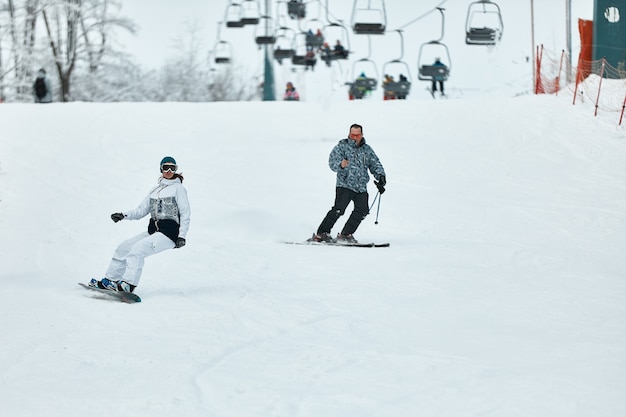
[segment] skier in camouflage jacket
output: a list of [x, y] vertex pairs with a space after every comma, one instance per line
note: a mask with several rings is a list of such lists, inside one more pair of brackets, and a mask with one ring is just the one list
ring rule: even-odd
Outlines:
[[337, 173], [335, 202], [319, 226], [317, 232], [312, 239], [316, 241], [322, 241], [329, 242], [334, 240], [330, 236], [330, 231], [339, 218], [344, 214], [348, 205], [351, 201], [355, 204], [353, 210], [337, 239], [337, 243], [357, 243], [353, 234], [369, 212], [367, 185], [370, 178], [368, 171], [374, 176], [376, 186], [381, 194], [385, 191], [386, 177], [384, 169], [378, 157], [372, 148], [366, 143], [362, 133], [362, 126], [354, 123], [350, 128], [348, 138], [341, 140], [332, 150], [329, 156], [329, 166], [331, 170]]

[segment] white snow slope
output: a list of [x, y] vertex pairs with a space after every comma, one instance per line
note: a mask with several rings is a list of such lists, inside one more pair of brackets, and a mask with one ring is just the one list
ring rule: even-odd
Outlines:
[[[0, 415], [9, 417], [157, 416], [274, 417], [421, 416], [490, 417], [614, 417], [626, 415], [626, 205], [626, 132], [615, 114], [594, 115], [590, 104], [571, 105], [571, 95], [436, 101], [289, 103], [183, 103], [0, 105], [0, 183]], [[193, 212], [187, 246], [148, 258], [137, 292], [144, 302], [130, 305], [98, 299], [75, 283], [102, 276], [117, 243], [147, 228], [147, 220], [112, 223], [109, 214], [136, 207], [159, 176], [158, 163], [165, 154], [175, 156], [183, 172]], [[327, 166], [328, 153], [354, 122], [363, 124], [365, 137], [379, 155], [387, 171], [388, 189], [354, 236], [363, 241], [391, 242], [391, 247], [374, 249], [288, 245], [281, 242], [307, 239], [334, 202], [334, 175]], [[337, 233], [348, 215], [344, 215], [332, 232]], [[377, 191], [370, 182], [370, 203]]]

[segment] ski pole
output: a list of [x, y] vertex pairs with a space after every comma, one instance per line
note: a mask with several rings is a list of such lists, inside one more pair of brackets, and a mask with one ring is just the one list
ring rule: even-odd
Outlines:
[[371, 211], [378, 198], [377, 214], [376, 212], [376, 215], [375, 224], [378, 224], [378, 219], [380, 206], [380, 202], [382, 198], [382, 196], [379, 191], [377, 193], [369, 209]]
[[369, 211], [371, 211], [378, 198], [380, 194], [378, 191], [374, 198], [372, 204], [369, 208]]
[[375, 222], [376, 226], [378, 224], [378, 220], [380, 208], [380, 204], [382, 199], [382, 195], [380, 195], [378, 201], [376, 217]]

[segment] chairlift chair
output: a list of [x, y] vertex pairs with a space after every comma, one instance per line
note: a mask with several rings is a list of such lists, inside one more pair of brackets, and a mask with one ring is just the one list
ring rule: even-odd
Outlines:
[[288, 27], [279, 27], [275, 33], [276, 41], [274, 45], [274, 58], [281, 64], [283, 59], [291, 59], [295, 54], [294, 43], [295, 35], [295, 31]]
[[227, 64], [231, 63], [232, 59], [232, 45], [228, 42], [223, 40], [219, 40], [215, 45], [213, 50], [214, 58], [214, 62], [217, 64]]
[[310, 58], [306, 56], [300, 55], [293, 55], [291, 59], [291, 60], [292, 65], [299, 66], [312, 67], [316, 66], [317, 58], [313, 57]]
[[469, 4], [466, 20], [466, 44], [471, 45], [494, 45], [501, 40], [503, 29], [503, 23], [500, 8], [496, 3], [488, 0], [480, 0]]
[[[384, 0], [354, 0], [351, 19], [353, 30], [355, 34], [364, 34], [369, 35], [384, 34], [386, 29], [386, 13]], [[372, 2], [376, 3], [378, 7], [372, 7]]]
[[[401, 51], [399, 58], [391, 60], [383, 64], [382, 71], [383, 77], [385, 77], [382, 84], [384, 92], [384, 99], [394, 98], [395, 99], [406, 99], [406, 96], [409, 94], [411, 85], [411, 77], [409, 65], [403, 60], [404, 50], [404, 38], [401, 30], [396, 30], [400, 37]], [[399, 78], [387, 82], [386, 77], [392, 73]], [[402, 80], [401, 76], [404, 77]]]
[[306, 17], [306, 4], [302, 1], [294, 0], [290, 0], [287, 4], [288, 10], [288, 14], [290, 18], [295, 20], [302, 19]]
[[[445, 44], [440, 41], [444, 38], [445, 20], [444, 9], [438, 7], [442, 20], [440, 37], [436, 40], [424, 43], [420, 47], [418, 54], [418, 79], [426, 81], [445, 81], [449, 77], [451, 66], [451, 60], [448, 48]], [[444, 65], [433, 65], [434, 58], [445, 56]]]
[[259, 0], [245, 0], [241, 3], [242, 9], [241, 18], [241, 22], [245, 25], [255, 25], [259, 23], [261, 14], [260, 13], [260, 9]]
[[[421, 45], [418, 54], [418, 79], [425, 81], [430, 81], [437, 80], [446, 81], [449, 76], [451, 68], [451, 61], [449, 51], [446, 45], [438, 41], [432, 41]], [[434, 58], [446, 56], [442, 60], [443, 66], [437, 65], [433, 65]], [[428, 58], [428, 63], [426, 63], [426, 58]]]
[[[350, 38], [348, 29], [341, 20], [337, 22], [331, 21], [330, 15], [329, 0], [326, 0], [326, 19], [328, 23], [322, 29], [325, 41], [331, 49], [326, 51], [322, 50], [322, 60], [324, 60], [329, 67], [331, 65], [331, 61], [338, 60], [348, 60], [350, 53]], [[336, 46], [338, 41], [343, 47], [342, 53], [338, 53], [330, 46], [333, 41]]]
[[[352, 79], [355, 81], [346, 83], [349, 87], [349, 96], [350, 100], [357, 99], [362, 99], [364, 96], [377, 88], [378, 81], [378, 72], [376, 64], [373, 60], [370, 59], [371, 53], [371, 39], [368, 35], [368, 55], [354, 62], [352, 68]], [[372, 78], [371, 73], [376, 76]]]
[[306, 38], [307, 34], [304, 32], [300, 32], [295, 35], [293, 48], [295, 52], [291, 59], [292, 65], [299, 66], [309, 66], [313, 67], [317, 64], [317, 59], [314, 54], [312, 57], [307, 57], [307, 53], [309, 49], [306, 44]]
[[234, 3], [232, 2], [227, 5], [225, 12], [225, 16], [224, 20], [226, 23], [226, 27], [231, 28], [240, 28], [244, 26], [242, 19], [242, 13], [243, 9], [241, 3]]
[[[411, 84], [410, 66], [404, 61], [395, 59], [384, 63], [382, 70], [383, 77], [393, 72], [398, 78], [390, 82], [383, 80], [382, 84], [385, 98], [391, 96], [392, 98], [405, 99], [410, 92]], [[404, 76], [406, 79], [400, 79], [400, 75]], [[390, 70], [394, 68], [394, 72]]]
[[[322, 58], [329, 66], [331, 61], [338, 60], [348, 60], [350, 53], [350, 43], [348, 29], [342, 24], [333, 22], [333, 23], [326, 24], [322, 30], [326, 42], [330, 41], [329, 44], [330, 51], [326, 53], [323, 52]], [[330, 43], [331, 42], [335, 42], [335, 46], [338, 40], [344, 49], [343, 53], [336, 53]]]
[[274, 33], [272, 17], [264, 15], [259, 18], [259, 23], [256, 27], [255, 40], [258, 46], [265, 45], [273, 45], [276, 41], [276, 37]]
[[[354, 81], [346, 83], [349, 87], [349, 96], [350, 100], [364, 98], [369, 93], [377, 88], [378, 82], [378, 71], [375, 62], [368, 58], [363, 58], [353, 62], [352, 72]], [[367, 74], [374, 74], [374, 77]]]
[[314, 18], [308, 20], [302, 31], [306, 33], [306, 43], [307, 47], [311, 47], [316, 49], [320, 48], [323, 44], [325, 39], [322, 32], [322, 36], [318, 36], [317, 33], [318, 29], [321, 32], [324, 24], [320, 19]]

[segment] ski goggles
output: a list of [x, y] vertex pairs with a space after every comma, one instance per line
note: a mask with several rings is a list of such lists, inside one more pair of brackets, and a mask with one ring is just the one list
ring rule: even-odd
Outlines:
[[164, 172], [168, 171], [172, 172], [176, 172], [177, 168], [177, 165], [167, 164], [165, 164], [161, 166], [161, 171]]

